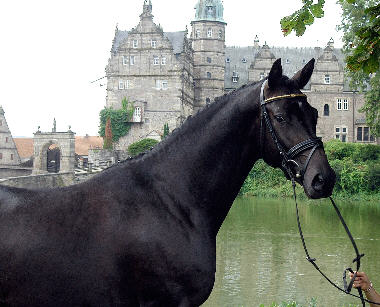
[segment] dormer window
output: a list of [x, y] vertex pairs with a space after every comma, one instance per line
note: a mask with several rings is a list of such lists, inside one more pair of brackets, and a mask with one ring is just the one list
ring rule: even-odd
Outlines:
[[213, 33], [211, 28], [210, 27], [207, 31], [207, 36], [208, 38], [212, 38]]
[[324, 84], [330, 84], [331, 82], [331, 80], [330, 75], [326, 74], [324, 77]]
[[211, 17], [213, 15], [214, 11], [214, 10], [213, 6], [207, 6], [207, 13], [208, 17]]

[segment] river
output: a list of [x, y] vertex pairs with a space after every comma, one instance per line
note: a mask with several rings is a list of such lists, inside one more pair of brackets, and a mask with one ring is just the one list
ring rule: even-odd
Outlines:
[[[331, 286], [313, 267], [305, 258], [297, 227], [294, 202], [290, 200], [265, 200], [253, 198], [237, 198], [219, 232], [217, 239], [217, 269], [214, 289], [203, 307], [248, 307], [263, 304], [267, 307], [273, 302], [296, 301], [304, 306], [308, 306], [311, 298], [316, 298], [318, 307], [337, 307], [361, 305], [359, 300], [348, 296]], [[317, 258], [317, 265], [335, 282], [342, 286], [342, 271], [349, 266], [356, 268], [352, 261], [355, 256], [352, 246], [331, 204], [327, 200], [319, 201], [300, 201], [300, 217], [307, 246], [311, 256]], [[361, 267], [370, 277], [376, 289], [380, 290], [380, 204], [364, 202], [360, 203], [337, 202], [358, 246], [360, 252], [365, 254]]]

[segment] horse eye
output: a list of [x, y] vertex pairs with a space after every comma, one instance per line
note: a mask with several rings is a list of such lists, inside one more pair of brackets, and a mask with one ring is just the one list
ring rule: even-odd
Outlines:
[[286, 122], [285, 121], [285, 119], [280, 115], [275, 115], [275, 119], [280, 123]]

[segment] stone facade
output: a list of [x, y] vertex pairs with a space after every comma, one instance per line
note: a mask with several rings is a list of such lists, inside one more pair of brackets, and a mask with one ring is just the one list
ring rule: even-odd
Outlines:
[[60, 154], [60, 172], [74, 172], [75, 160], [75, 133], [70, 130], [66, 132], [58, 132], [54, 131], [45, 133], [46, 132], [37, 131], [34, 135], [34, 157], [33, 174], [42, 174], [47, 173], [48, 169], [47, 170], [48, 160], [47, 153], [50, 146], [55, 145], [59, 148]]
[[187, 31], [165, 32], [153, 22], [152, 7], [151, 0], [145, 0], [139, 25], [130, 31], [121, 31], [116, 27], [110, 58], [106, 70], [108, 80], [106, 106], [120, 109], [124, 97], [133, 103], [135, 111], [130, 132], [118, 142], [115, 149], [124, 150], [132, 143], [147, 137], [160, 140], [165, 122], [169, 124], [170, 131], [180, 126], [186, 117], [194, 113], [205, 104], [213, 102], [214, 98], [239, 87], [251, 81], [259, 81], [267, 76], [273, 63], [278, 58], [282, 58], [283, 73], [291, 77], [312, 58], [316, 59], [315, 69], [311, 79], [304, 89], [310, 103], [319, 111], [319, 119], [317, 133], [324, 141], [335, 138], [348, 142], [356, 142], [375, 143], [380, 141], [371, 136], [369, 128], [365, 124], [365, 114], [358, 112], [364, 103], [364, 95], [351, 90], [344, 78], [343, 55], [340, 49], [334, 48], [334, 41], [330, 40], [325, 48], [292, 48], [260, 46], [257, 35], [252, 46], [244, 47], [225, 47], [226, 24], [223, 18], [223, 6], [220, 0], [199, 0], [196, 5], [195, 19], [191, 22], [192, 28], [189, 40]]
[[20, 164], [21, 162], [17, 149], [6, 121], [5, 117], [5, 113], [2, 107], [0, 105], [0, 166], [15, 166]]

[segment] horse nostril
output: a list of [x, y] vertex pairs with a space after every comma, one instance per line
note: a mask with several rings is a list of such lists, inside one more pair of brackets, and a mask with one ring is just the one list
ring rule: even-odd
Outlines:
[[312, 182], [312, 186], [315, 190], [320, 191], [323, 189], [325, 181], [322, 175], [321, 174], [317, 174], [314, 178]]

